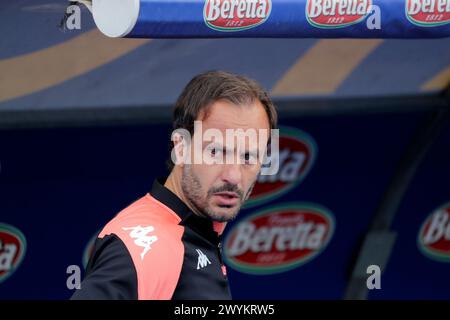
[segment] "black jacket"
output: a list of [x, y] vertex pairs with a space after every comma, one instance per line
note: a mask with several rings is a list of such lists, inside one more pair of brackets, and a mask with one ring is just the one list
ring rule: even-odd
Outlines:
[[98, 237], [87, 267], [87, 272], [80, 289], [73, 294], [72, 299], [231, 299], [225, 267], [222, 260], [220, 238], [224, 225], [196, 215], [173, 193], [163, 186], [162, 182], [155, 180], [151, 192], [135, 202], [121, 212], [105, 226]]

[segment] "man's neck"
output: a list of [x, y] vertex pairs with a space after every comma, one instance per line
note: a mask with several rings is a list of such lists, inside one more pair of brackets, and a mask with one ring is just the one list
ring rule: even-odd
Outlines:
[[[172, 192], [188, 206], [196, 216], [205, 217], [203, 214], [199, 213], [185, 196], [182, 190], [181, 183], [181, 175], [180, 171], [174, 168], [166, 180], [164, 186]], [[227, 223], [225, 222], [213, 222], [214, 229], [218, 234], [222, 233]]]
[[172, 192], [186, 204], [195, 214], [199, 216], [204, 216], [196, 210], [188, 200], [185, 196], [182, 190], [181, 185], [181, 175], [178, 170], [175, 167], [171, 172], [166, 181], [163, 185]]

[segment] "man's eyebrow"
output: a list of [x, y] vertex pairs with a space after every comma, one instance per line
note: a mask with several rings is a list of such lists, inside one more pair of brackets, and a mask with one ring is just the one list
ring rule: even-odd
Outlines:
[[203, 141], [202, 144], [203, 147], [210, 146], [218, 147], [223, 148], [224, 148], [223, 144], [220, 143], [216, 141]]
[[[227, 152], [231, 149], [227, 147], [225, 143], [225, 145], [222, 143], [218, 141], [203, 141], [202, 144], [202, 148], [209, 147], [213, 147], [220, 148]], [[259, 151], [259, 148], [258, 148], [251, 150], [246, 150], [244, 149], [240, 152], [244, 154], [247, 153], [253, 156], [254, 156], [258, 155]], [[238, 144], [235, 143], [233, 148], [232, 151], [238, 151]]]
[[259, 154], [258, 150], [250, 150], [246, 151], [244, 150], [243, 154], [249, 154], [251, 156], [258, 156], [258, 152]]

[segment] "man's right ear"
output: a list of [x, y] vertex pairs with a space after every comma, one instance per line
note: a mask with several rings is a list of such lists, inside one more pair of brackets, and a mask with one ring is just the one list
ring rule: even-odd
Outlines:
[[190, 155], [190, 132], [185, 129], [177, 129], [172, 132], [171, 139], [173, 143], [173, 148], [171, 152], [171, 159], [174, 164], [182, 166], [185, 164], [189, 163]]

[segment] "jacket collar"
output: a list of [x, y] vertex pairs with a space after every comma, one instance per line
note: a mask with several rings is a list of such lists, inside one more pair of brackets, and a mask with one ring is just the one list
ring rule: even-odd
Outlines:
[[194, 231], [214, 244], [218, 244], [221, 239], [221, 234], [226, 223], [214, 222], [210, 219], [199, 216], [192, 211], [179, 197], [170, 190], [164, 186], [166, 178], [159, 178], [154, 181], [150, 194], [154, 198], [168, 207], [178, 215], [181, 220], [179, 224], [190, 228]]

